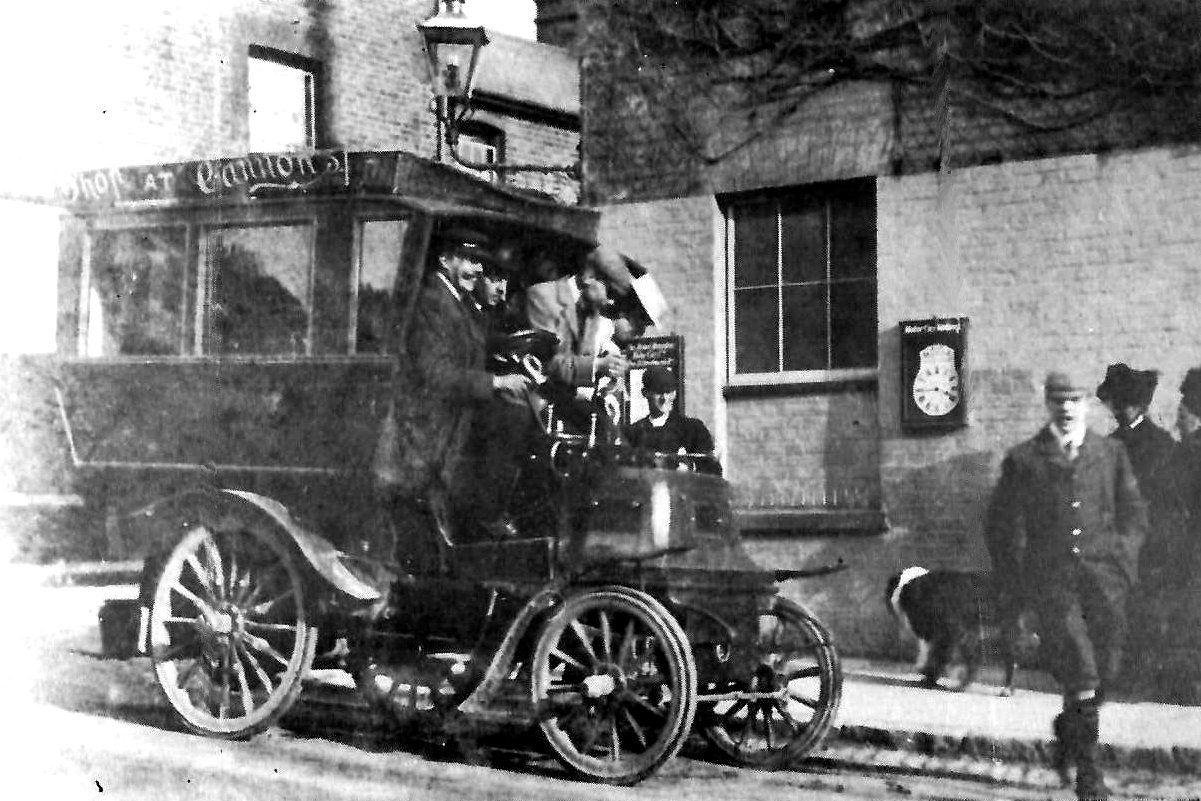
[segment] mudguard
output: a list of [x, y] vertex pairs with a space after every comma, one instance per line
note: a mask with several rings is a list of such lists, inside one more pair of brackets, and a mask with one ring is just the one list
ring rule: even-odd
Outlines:
[[[161, 518], [166, 515], [186, 516], [193, 510], [211, 506], [215, 502], [235, 510], [240, 506], [254, 514], [265, 515], [276, 532], [288, 539], [311, 570], [332, 588], [356, 601], [370, 603], [382, 599], [381, 591], [356, 576], [343, 564], [341, 552], [325, 538], [313, 532], [300, 523], [283, 504], [271, 498], [251, 492], [229, 489], [201, 489], [178, 494], [164, 499], [139, 512], [138, 516]], [[164, 550], [175, 543], [163, 542]], [[143, 594], [147, 590], [143, 580]]]

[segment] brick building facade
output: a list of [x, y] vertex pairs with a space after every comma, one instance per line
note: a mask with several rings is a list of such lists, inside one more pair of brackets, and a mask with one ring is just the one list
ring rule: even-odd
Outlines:
[[[272, 0], [224, 0], [203, 4], [126, 3], [116, 8], [80, 8], [78, 3], [50, 0], [21, 11], [16, 21], [26, 31], [53, 31], [67, 18], [76, 24], [62, 34], [66, 60], [51, 66], [49, 53], [23, 68], [46, 74], [45, 87], [54, 93], [53, 109], [24, 118], [36, 135], [22, 131], [23, 150], [47, 165], [68, 170], [240, 155], [255, 149], [250, 72], [255, 59], [302, 67], [315, 73], [315, 136], [308, 146], [354, 150], [397, 149], [432, 158], [445, 157], [431, 109], [425, 60], [416, 23], [432, 15], [432, 0]], [[507, 161], [571, 163], [578, 157], [578, 74], [575, 60], [563, 49], [494, 32], [482, 58], [476, 96], [479, 122], [498, 129]], [[575, 198], [577, 187], [535, 181], [534, 187]], [[25, 181], [24, 194], [47, 193]], [[32, 98], [15, 93], [14, 100], [32, 102]]]
[[[963, 114], [951, 120], [955, 170], [936, 171], [937, 140], [931, 99], [875, 83], [846, 84], [810, 99], [798, 112], [725, 159], [710, 163], [685, 155], [680, 143], [624, 90], [621, 69], [593, 55], [605, 32], [591, 5], [557, 1], [540, 3], [541, 33], [573, 47], [583, 56], [585, 199], [603, 207], [605, 235], [616, 245], [652, 267], [675, 307], [670, 329], [686, 338], [688, 411], [710, 422], [747, 525], [750, 550], [766, 563], [792, 566], [846, 559], [851, 571], [786, 588], [826, 620], [850, 653], [896, 653], [898, 642], [882, 598], [886, 577], [906, 564], [985, 569], [989, 564], [981, 536], [984, 512], [1004, 452], [1045, 422], [1040, 381], [1049, 367], [1079, 367], [1100, 381], [1111, 361], [1163, 371], [1151, 417], [1172, 430], [1180, 380], [1187, 368], [1201, 364], [1201, 332], [1193, 300], [1201, 283], [1195, 260], [1201, 227], [1201, 148], [1189, 130], [1153, 131], [1132, 115], [1054, 135], [1036, 135], [997, 119]], [[804, 371], [747, 382], [734, 368], [738, 277], [737, 213], [743, 199], [781, 202], [858, 179], [869, 182], [874, 203], [874, 297], [860, 307], [872, 326], [876, 356], [869, 369]], [[900, 321], [936, 317], [968, 317], [965, 426], [939, 433], [910, 434], [901, 427]], [[1109, 414], [1098, 403], [1089, 424], [1103, 434], [1113, 428]], [[780, 242], [790, 235], [781, 211]]]

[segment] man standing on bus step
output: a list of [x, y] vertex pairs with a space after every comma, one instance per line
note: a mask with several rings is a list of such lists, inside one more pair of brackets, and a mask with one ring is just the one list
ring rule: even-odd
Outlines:
[[1058, 371], [1047, 374], [1044, 390], [1049, 421], [1035, 436], [1011, 449], [1003, 460], [1001, 476], [989, 505], [985, 534], [995, 573], [1014, 590], [1002, 602], [1037, 610], [1047, 662], [1063, 691], [1063, 711], [1052, 723], [1057, 742], [1057, 766], [1064, 777], [1071, 766], [1076, 766], [1076, 792], [1079, 799], [1106, 799], [1108, 794], [1098, 759], [1099, 713], [1105, 689], [1110, 688], [1120, 666], [1125, 630], [1127, 597], [1138, 576], [1138, 554], [1147, 526], [1146, 509], [1124, 446], [1117, 440], [1087, 430], [1088, 391], [1080, 378]]
[[[480, 526], [496, 539], [517, 535], [503, 507], [535, 421], [521, 400], [505, 400], [504, 396], [520, 399], [528, 392], [528, 379], [518, 375], [493, 375], [485, 369], [485, 334], [471, 297], [486, 262], [496, 261], [483, 234], [467, 229], [452, 229], [443, 233], [432, 247], [433, 262], [429, 267], [408, 328], [408, 336], [394, 370], [391, 425], [385, 422], [374, 466], [378, 484], [401, 496], [468, 505]], [[485, 453], [473, 454], [487, 480], [479, 480], [464, 462], [473, 419], [477, 413], [505, 417], [505, 422], [492, 427], [505, 441], [491, 441]]]

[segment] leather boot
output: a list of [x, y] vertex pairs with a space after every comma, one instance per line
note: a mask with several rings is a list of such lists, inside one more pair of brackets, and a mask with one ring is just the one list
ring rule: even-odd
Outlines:
[[1050, 766], [1058, 774], [1062, 787], [1070, 787], [1072, 782], [1071, 769], [1074, 765], [1076, 760], [1075, 755], [1069, 750], [1070, 735], [1066, 734], [1067, 721], [1066, 712], [1055, 716], [1052, 726], [1054, 738], [1051, 744], [1050, 757]]
[[1107, 801], [1111, 790], [1106, 786], [1100, 764], [1099, 731], [1099, 700], [1094, 698], [1075, 702], [1069, 712], [1072, 724], [1069, 728], [1074, 729], [1069, 737], [1074, 740], [1073, 747], [1077, 766], [1076, 781], [1076, 794], [1079, 801]]

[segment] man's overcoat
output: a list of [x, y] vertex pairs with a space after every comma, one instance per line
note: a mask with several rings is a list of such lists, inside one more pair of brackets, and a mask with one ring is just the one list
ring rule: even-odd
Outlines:
[[404, 353], [398, 357], [394, 373], [392, 405], [382, 430], [374, 467], [378, 484], [408, 495], [423, 495], [435, 484], [455, 489], [456, 477], [475, 410], [492, 396], [492, 377], [485, 369], [485, 334], [476, 311], [455, 296], [437, 272], [429, 274], [418, 299]]
[[1131, 586], [1138, 578], [1138, 553], [1146, 533], [1146, 509], [1123, 444], [1088, 430], [1075, 460], [1069, 460], [1048, 427], [1034, 437], [1014, 447], [1003, 460], [1002, 473], [989, 508], [985, 535], [996, 572], [1003, 581], [1009, 581], [1029, 599], [1036, 600], [1044, 590], [1057, 586], [1078, 566], [1091, 571], [1116, 572]]

